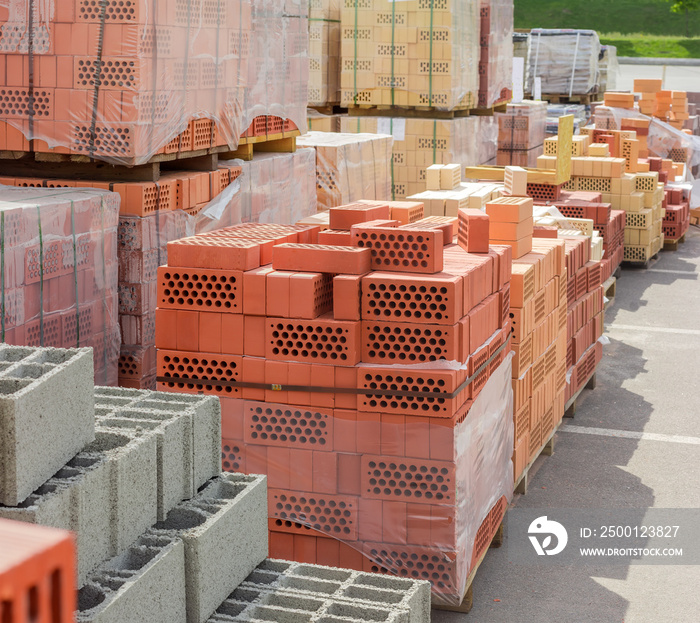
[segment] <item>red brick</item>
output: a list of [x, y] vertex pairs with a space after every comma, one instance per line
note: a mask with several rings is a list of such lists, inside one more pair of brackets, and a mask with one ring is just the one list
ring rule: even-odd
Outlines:
[[466, 251], [470, 253], [489, 253], [489, 219], [488, 215], [480, 210], [468, 209], [460, 209], [458, 214], [459, 218], [459, 230], [458, 235], [459, 245]]
[[334, 274], [363, 274], [371, 271], [371, 250], [353, 247], [301, 244], [284, 244], [274, 247], [273, 254], [273, 269], [278, 270], [313, 272], [322, 272]]
[[352, 228], [353, 244], [359, 247], [370, 249], [372, 255], [371, 266], [373, 270], [384, 270], [393, 272], [434, 273], [442, 271], [443, 267], [443, 236], [442, 231], [433, 229], [415, 229], [393, 228], [367, 227], [360, 225]]

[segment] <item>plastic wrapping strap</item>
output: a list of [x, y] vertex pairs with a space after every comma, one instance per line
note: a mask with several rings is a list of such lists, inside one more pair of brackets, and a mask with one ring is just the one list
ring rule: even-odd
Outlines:
[[0, 298], [0, 312], [1, 316], [0, 318], [1, 342], [5, 341], [5, 315], [6, 310], [5, 289], [5, 214], [4, 210], [0, 212]]
[[295, 385], [288, 385], [269, 383], [259, 383], [218, 379], [179, 377], [174, 376], [170, 377], [160, 376], [156, 378], [156, 382], [195, 385], [211, 385], [223, 387], [255, 389], [274, 391], [293, 391], [315, 393], [334, 393], [360, 395], [368, 394], [389, 397], [426, 398], [450, 400], [459, 396], [480, 374], [484, 372], [495, 359], [508, 345], [508, 339], [470, 376], [451, 393], [385, 390], [376, 388], [348, 388], [326, 387]]
[[102, 241], [101, 247], [102, 263], [102, 282], [103, 286], [102, 289], [103, 323], [102, 332], [104, 345], [102, 349], [103, 357], [103, 364], [106, 377], [108, 354], [107, 315], [108, 314], [106, 294], [107, 286], [106, 258], [105, 247], [105, 225], [104, 221], [105, 201], [103, 195], [100, 202], [100, 217]]
[[[354, 47], [353, 70], [353, 103], [357, 105], [358, 94], [357, 87], [357, 68], [358, 60], [357, 56], [358, 50], [358, 42], [357, 38], [358, 34], [359, 4], [359, 0], [354, 0], [354, 27], [353, 31]], [[359, 117], [358, 119], [358, 133], [359, 131]]]
[[98, 40], [96, 70], [94, 77], [94, 85], [90, 128], [89, 145], [88, 150], [91, 158], [94, 156], [96, 149], [96, 133], [97, 119], [99, 104], [99, 92], [101, 84], [105, 26], [106, 24], [107, 0], [98, 0], [100, 9], [99, 14]]
[[570, 80], [569, 97], [571, 97], [573, 93], [575, 73], [579, 47], [580, 39], [580, 32], [581, 31], [577, 32], [575, 49], [574, 52], [574, 56], [572, 66], [572, 70]]
[[392, 22], [391, 45], [391, 105], [394, 106], [395, 104], [395, 13], [396, 1], [391, 1], [392, 9]]
[[[190, 46], [192, 11], [192, 0], [187, 0], [186, 11], [187, 20], [186, 32], [185, 53], [183, 67], [183, 77], [182, 96], [183, 94], [181, 120], [186, 117], [187, 93], [189, 74]], [[186, 129], [186, 125], [178, 136], [178, 152], [182, 152], [182, 139], [183, 133]]]
[[77, 247], [75, 223], [75, 210], [74, 201], [71, 199], [71, 227], [72, 235], [73, 257], [73, 265], [74, 285], [76, 305], [76, 347], [80, 347], [80, 313], [78, 277], [78, 266]]
[[44, 331], [44, 320], [43, 316], [44, 302], [44, 258], [43, 239], [41, 221], [41, 214], [40, 205], [36, 206], [38, 222], [39, 248], [39, 273], [40, 281], [39, 279], [40, 291], [40, 324], [39, 322], [40, 330], [40, 338], [39, 342], [40, 346], [43, 346]]
[[28, 29], [27, 33], [28, 37], [28, 94], [29, 114], [28, 125], [29, 139], [31, 143], [30, 151], [33, 151], [34, 123], [35, 108], [34, 107], [35, 102], [34, 95], [34, 6], [35, 0], [29, 0], [29, 6]]

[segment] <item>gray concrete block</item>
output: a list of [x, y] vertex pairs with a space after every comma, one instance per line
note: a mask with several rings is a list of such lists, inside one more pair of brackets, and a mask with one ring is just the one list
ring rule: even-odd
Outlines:
[[426, 623], [430, 621], [431, 598], [431, 587], [430, 582], [308, 564], [269, 559], [264, 562], [242, 583], [241, 588], [272, 590], [278, 590], [314, 596], [324, 595], [338, 601], [400, 609], [408, 611], [410, 623]]
[[209, 623], [222, 623], [234, 621], [243, 621], [254, 623], [274, 621], [282, 623], [360, 623], [364, 622], [409, 623], [409, 614], [406, 609], [387, 607], [376, 604], [337, 600], [322, 594], [315, 595], [270, 589], [245, 587], [241, 586], [226, 599], [209, 620]]
[[17, 506], [49, 479], [85, 446], [94, 439], [93, 360], [91, 349], [60, 349], [19, 347], [2, 344], [0, 348], [0, 503], [10, 506]]
[[120, 390], [116, 388], [95, 388], [95, 402], [98, 425], [107, 427], [150, 428], [158, 436], [159, 520], [163, 520], [170, 509], [179, 501], [191, 498], [202, 485], [221, 472], [221, 418], [218, 398], [135, 390]]
[[143, 536], [123, 554], [110, 560], [93, 573], [78, 594], [78, 612], [76, 617], [77, 623], [186, 623], [184, 543], [179, 539]]
[[148, 534], [182, 538], [185, 544], [185, 561], [187, 588], [187, 623], [204, 623], [222, 602], [266, 557], [268, 549], [267, 516], [267, 490], [266, 477], [224, 473], [214, 479], [198, 493], [194, 499], [180, 504], [169, 513], [166, 520], [157, 524]]
[[157, 510], [155, 465], [156, 461], [156, 438], [133, 431], [113, 431], [98, 429], [95, 440], [49, 480], [17, 507], [0, 506], [0, 517], [72, 530], [76, 533], [78, 569], [78, 582], [81, 586], [88, 575], [105, 560], [121, 552], [156, 521]]

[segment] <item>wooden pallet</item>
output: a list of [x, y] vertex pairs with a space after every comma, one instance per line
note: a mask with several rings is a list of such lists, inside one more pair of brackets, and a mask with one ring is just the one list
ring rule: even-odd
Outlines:
[[298, 130], [291, 131], [261, 136], [242, 138], [237, 150], [233, 151], [228, 151], [220, 156], [223, 159], [231, 159], [238, 158], [247, 161], [252, 160], [255, 153], [262, 152], [269, 152], [292, 153], [296, 152], [296, 140], [300, 133]]
[[577, 408], [577, 400], [585, 389], [595, 389], [597, 383], [596, 372], [593, 372], [582, 386], [566, 404], [565, 407], [564, 417], [569, 418], [574, 418]]
[[603, 283], [604, 295], [609, 301], [604, 305], [606, 310], [612, 303], [616, 295], [616, 284], [617, 280], [614, 275], [607, 280]]
[[359, 105], [348, 107], [347, 111], [350, 117], [377, 117], [410, 118], [449, 119], [470, 116], [473, 109], [467, 107], [460, 109], [450, 111], [440, 110], [433, 107], [417, 107], [411, 108], [392, 106], [374, 106]]
[[541, 456], [552, 456], [554, 452], [554, 437], [556, 433], [561, 425], [561, 421], [556, 424], [554, 429], [528, 464], [514, 485], [514, 493], [526, 495], [529, 482], [529, 473], [536, 460]]
[[433, 598], [432, 608], [438, 610], [462, 613], [469, 613], [473, 606], [473, 582], [477, 572], [484, 560], [490, 548], [501, 548], [504, 538], [504, 525], [502, 521], [499, 527], [494, 535], [488, 548], [485, 550], [472, 569], [468, 577], [465, 591], [460, 604], [455, 606], [439, 602]]
[[470, 116], [494, 116], [495, 113], [505, 113], [507, 109], [508, 104], [510, 100], [502, 102], [493, 105], [489, 107], [478, 108], [474, 108], [469, 111]]
[[591, 93], [587, 94], [573, 94], [570, 96], [562, 94], [543, 94], [540, 99], [548, 101], [553, 104], [576, 104], [589, 105], [597, 99], [599, 93]]
[[663, 247], [664, 250], [673, 251], [677, 251], [680, 245], [685, 242], [686, 234], [683, 234], [680, 238], [673, 240], [664, 238], [664, 242]]
[[315, 105], [309, 104], [308, 108], [316, 111], [324, 115], [328, 115], [347, 114], [349, 109], [341, 107], [339, 103], [329, 103], [324, 105]]

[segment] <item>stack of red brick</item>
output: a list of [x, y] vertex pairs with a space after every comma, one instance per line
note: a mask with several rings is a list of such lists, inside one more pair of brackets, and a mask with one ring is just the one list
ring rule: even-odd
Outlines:
[[604, 255], [601, 261], [601, 279], [604, 283], [613, 275], [622, 262], [624, 253], [624, 232], [626, 220], [626, 213], [622, 210], [612, 210], [610, 204], [602, 202], [601, 193], [584, 191], [561, 191], [559, 199], [551, 203], [567, 218], [581, 218], [593, 220], [593, 229], [598, 230], [603, 240]]
[[547, 108], [547, 102], [524, 101], [520, 103], [509, 103], [505, 113], [497, 113], [498, 127], [498, 143], [497, 162], [498, 166], [513, 165], [534, 167], [537, 163], [537, 157], [542, 154], [545, 137]]
[[480, 50], [478, 107], [490, 107], [510, 100], [512, 93], [512, 77], [513, 49], [512, 41], [513, 27], [513, 0], [480, 0]]
[[117, 308], [117, 229], [119, 198], [117, 194], [86, 188], [46, 189], [2, 187], [0, 191], [0, 265], [2, 269], [0, 331], [2, 341], [12, 345], [45, 346], [64, 348], [94, 347], [95, 383], [101, 385], [116, 385], [119, 336]]
[[567, 270], [569, 277], [567, 284], [568, 302], [567, 325], [567, 376], [566, 401], [572, 398], [587, 382], [602, 359], [602, 344], [599, 340], [604, 332], [604, 289], [602, 285], [601, 262], [590, 261], [590, 240], [586, 237], [565, 237]]
[[[223, 454], [227, 470], [268, 474], [271, 556], [430, 579], [437, 597], [453, 604], [461, 601], [470, 567], [484, 551], [502, 519], [511, 490], [512, 404], [508, 373], [511, 251], [509, 246], [486, 246], [484, 253], [468, 253], [455, 242], [455, 218], [422, 222], [414, 204], [363, 202], [330, 210], [330, 227], [343, 242], [335, 245], [318, 245], [318, 228], [298, 226], [243, 225], [169, 244], [169, 265], [160, 268], [156, 330], [160, 390], [216, 394], [222, 398]], [[473, 471], [475, 437], [483, 444], [481, 468]], [[468, 233], [473, 238], [484, 234], [477, 226]]]
[[663, 222], [664, 239], [674, 241], [679, 240], [688, 231], [690, 224], [690, 209], [689, 205], [690, 195], [690, 189], [685, 190], [679, 187], [669, 187], [667, 186], [665, 190], [665, 198], [664, 202], [665, 214]]

